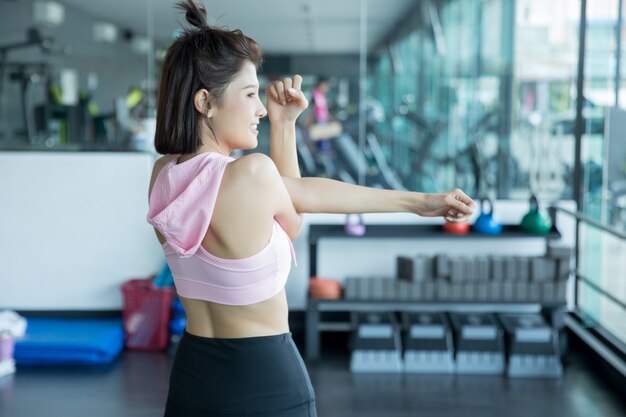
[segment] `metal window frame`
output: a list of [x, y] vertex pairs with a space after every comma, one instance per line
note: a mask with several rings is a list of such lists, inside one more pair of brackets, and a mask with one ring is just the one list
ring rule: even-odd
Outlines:
[[574, 309], [564, 318], [566, 326], [600, 356], [610, 364], [626, 378], [626, 344], [613, 335], [600, 324], [596, 322], [586, 315], [579, 305], [579, 295], [578, 288], [580, 281], [626, 311], [626, 303], [615, 297], [609, 292], [579, 273], [579, 255], [580, 251], [579, 230], [582, 223], [590, 225], [621, 240], [626, 242], [626, 233], [620, 231], [598, 221], [578, 211], [575, 212], [558, 206], [551, 206], [550, 211], [552, 219], [556, 222], [556, 213], [560, 212], [575, 218], [576, 225], [575, 256], [574, 291]]

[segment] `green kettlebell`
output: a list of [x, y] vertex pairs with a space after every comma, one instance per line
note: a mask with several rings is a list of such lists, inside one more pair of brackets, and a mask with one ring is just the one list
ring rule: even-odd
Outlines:
[[538, 199], [533, 193], [530, 198], [530, 208], [527, 214], [524, 216], [520, 225], [521, 229], [530, 233], [537, 234], [548, 234], [552, 229], [552, 220], [548, 214], [539, 209]]

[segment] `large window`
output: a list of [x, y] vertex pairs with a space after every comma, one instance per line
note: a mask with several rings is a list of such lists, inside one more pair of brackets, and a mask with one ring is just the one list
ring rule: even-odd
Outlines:
[[557, 0], [547, 3], [540, 0], [521, 0], [516, 3], [515, 34], [515, 56], [513, 98], [513, 131], [511, 139], [511, 155], [517, 161], [524, 180], [511, 190], [511, 197], [523, 197], [532, 191], [541, 198], [550, 200], [572, 198], [574, 157], [574, 131], [576, 92], [577, 61], [580, 2], [568, 0]]
[[497, 143], [500, 80], [498, 74], [502, 71], [498, 23], [493, 26], [493, 19], [500, 19], [499, 3], [495, 1], [477, 2], [448, 2], [441, 10], [436, 9], [433, 2], [426, 2], [422, 10], [426, 24], [415, 28], [402, 36], [382, 53], [372, 73], [376, 80], [371, 84], [376, 86], [371, 93], [381, 102], [386, 112], [385, 122], [379, 124], [378, 130], [390, 158], [390, 163], [402, 178], [405, 185], [412, 189], [429, 192], [460, 186], [473, 195], [487, 193], [496, 187]]
[[605, 221], [606, 207], [611, 202], [606, 200], [608, 196], [606, 192], [608, 188], [613, 188], [613, 182], [622, 178], [603, 178], [605, 159], [606, 147], [611, 146], [614, 150], [616, 143], [610, 143], [620, 138], [613, 132], [605, 131], [605, 121], [610, 108], [617, 105], [615, 90], [617, 83], [616, 71], [617, 47], [616, 26], [618, 15], [618, 0], [587, 1], [587, 15], [584, 86], [583, 93], [585, 100], [583, 114], [585, 122], [582, 146], [582, 157], [584, 194], [583, 207], [584, 212], [595, 219]]
[[547, 4], [541, 0], [485, 0], [473, 2], [450, 0], [435, 8], [435, 2], [427, 2], [415, 12], [423, 14], [419, 24], [389, 45], [371, 72], [376, 79], [371, 93], [383, 103], [388, 117], [379, 127], [390, 161], [409, 188], [429, 192], [460, 186], [473, 196], [486, 195], [498, 198], [527, 198], [531, 191], [546, 199], [568, 198], [572, 196], [573, 130], [580, 2], [568, 0], [555, 0]]
[[[398, 31], [398, 36], [379, 50], [370, 72], [369, 95], [380, 102], [386, 117], [377, 124], [377, 133], [388, 163], [398, 174], [407, 188], [419, 191], [432, 192], [458, 187], [475, 197], [486, 195], [501, 199], [527, 199], [532, 192], [545, 202], [574, 198], [575, 137], [581, 0], [487, 0], [471, 1], [452, 0], [441, 2], [424, 0], [415, 10], [417, 17], [410, 27]], [[587, 0], [583, 105], [583, 126], [581, 158], [585, 213], [599, 219], [613, 208], [606, 206], [617, 184], [603, 177], [608, 133], [604, 131], [610, 109], [619, 104], [626, 106], [626, 18], [622, 23], [620, 51], [617, 42], [618, 0]]]

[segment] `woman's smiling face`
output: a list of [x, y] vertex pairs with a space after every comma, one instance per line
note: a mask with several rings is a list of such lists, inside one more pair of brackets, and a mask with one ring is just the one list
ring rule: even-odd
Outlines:
[[267, 112], [259, 96], [259, 83], [254, 64], [246, 60], [238, 74], [228, 86], [224, 94], [221, 105], [213, 109], [209, 122], [219, 144], [228, 147], [231, 151], [235, 149], [254, 149], [258, 144], [258, 125], [261, 118], [266, 116]]

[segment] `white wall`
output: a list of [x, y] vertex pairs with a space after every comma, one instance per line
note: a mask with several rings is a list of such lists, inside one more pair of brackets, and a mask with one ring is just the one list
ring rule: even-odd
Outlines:
[[[165, 260], [161, 248], [151, 227], [145, 220], [148, 205], [147, 192], [154, 158], [153, 154], [137, 152], [0, 152], [0, 307], [21, 310], [103, 310], [122, 309], [120, 285], [130, 278], [144, 278], [159, 271]], [[532, 255], [543, 253], [545, 245], [544, 239], [431, 239], [427, 240], [397, 239], [321, 239], [318, 245], [318, 276], [342, 280], [349, 275], [395, 275], [395, 257], [400, 254], [435, 253], [444, 251], [452, 253], [511, 253]], [[308, 251], [308, 224], [313, 223], [344, 223], [345, 215], [307, 214], [300, 236], [294, 242], [299, 267], [292, 266], [286, 289], [291, 310], [305, 310], [309, 268]], [[366, 223], [388, 224], [437, 223], [442, 219], [426, 219], [410, 214], [385, 213], [364, 215]], [[494, 213], [505, 223], [518, 223], [528, 208], [528, 203], [519, 201], [502, 201], [494, 203]], [[574, 223], [566, 217], [557, 222], [566, 242], [574, 243]]]
[[147, 209], [147, 192], [154, 158], [151, 154], [134, 152], [0, 152], [0, 308], [31, 310], [101, 310], [121, 308], [120, 284], [131, 278], [147, 276], [157, 270], [162, 258], [162, 252], [152, 228], [145, 220]]

